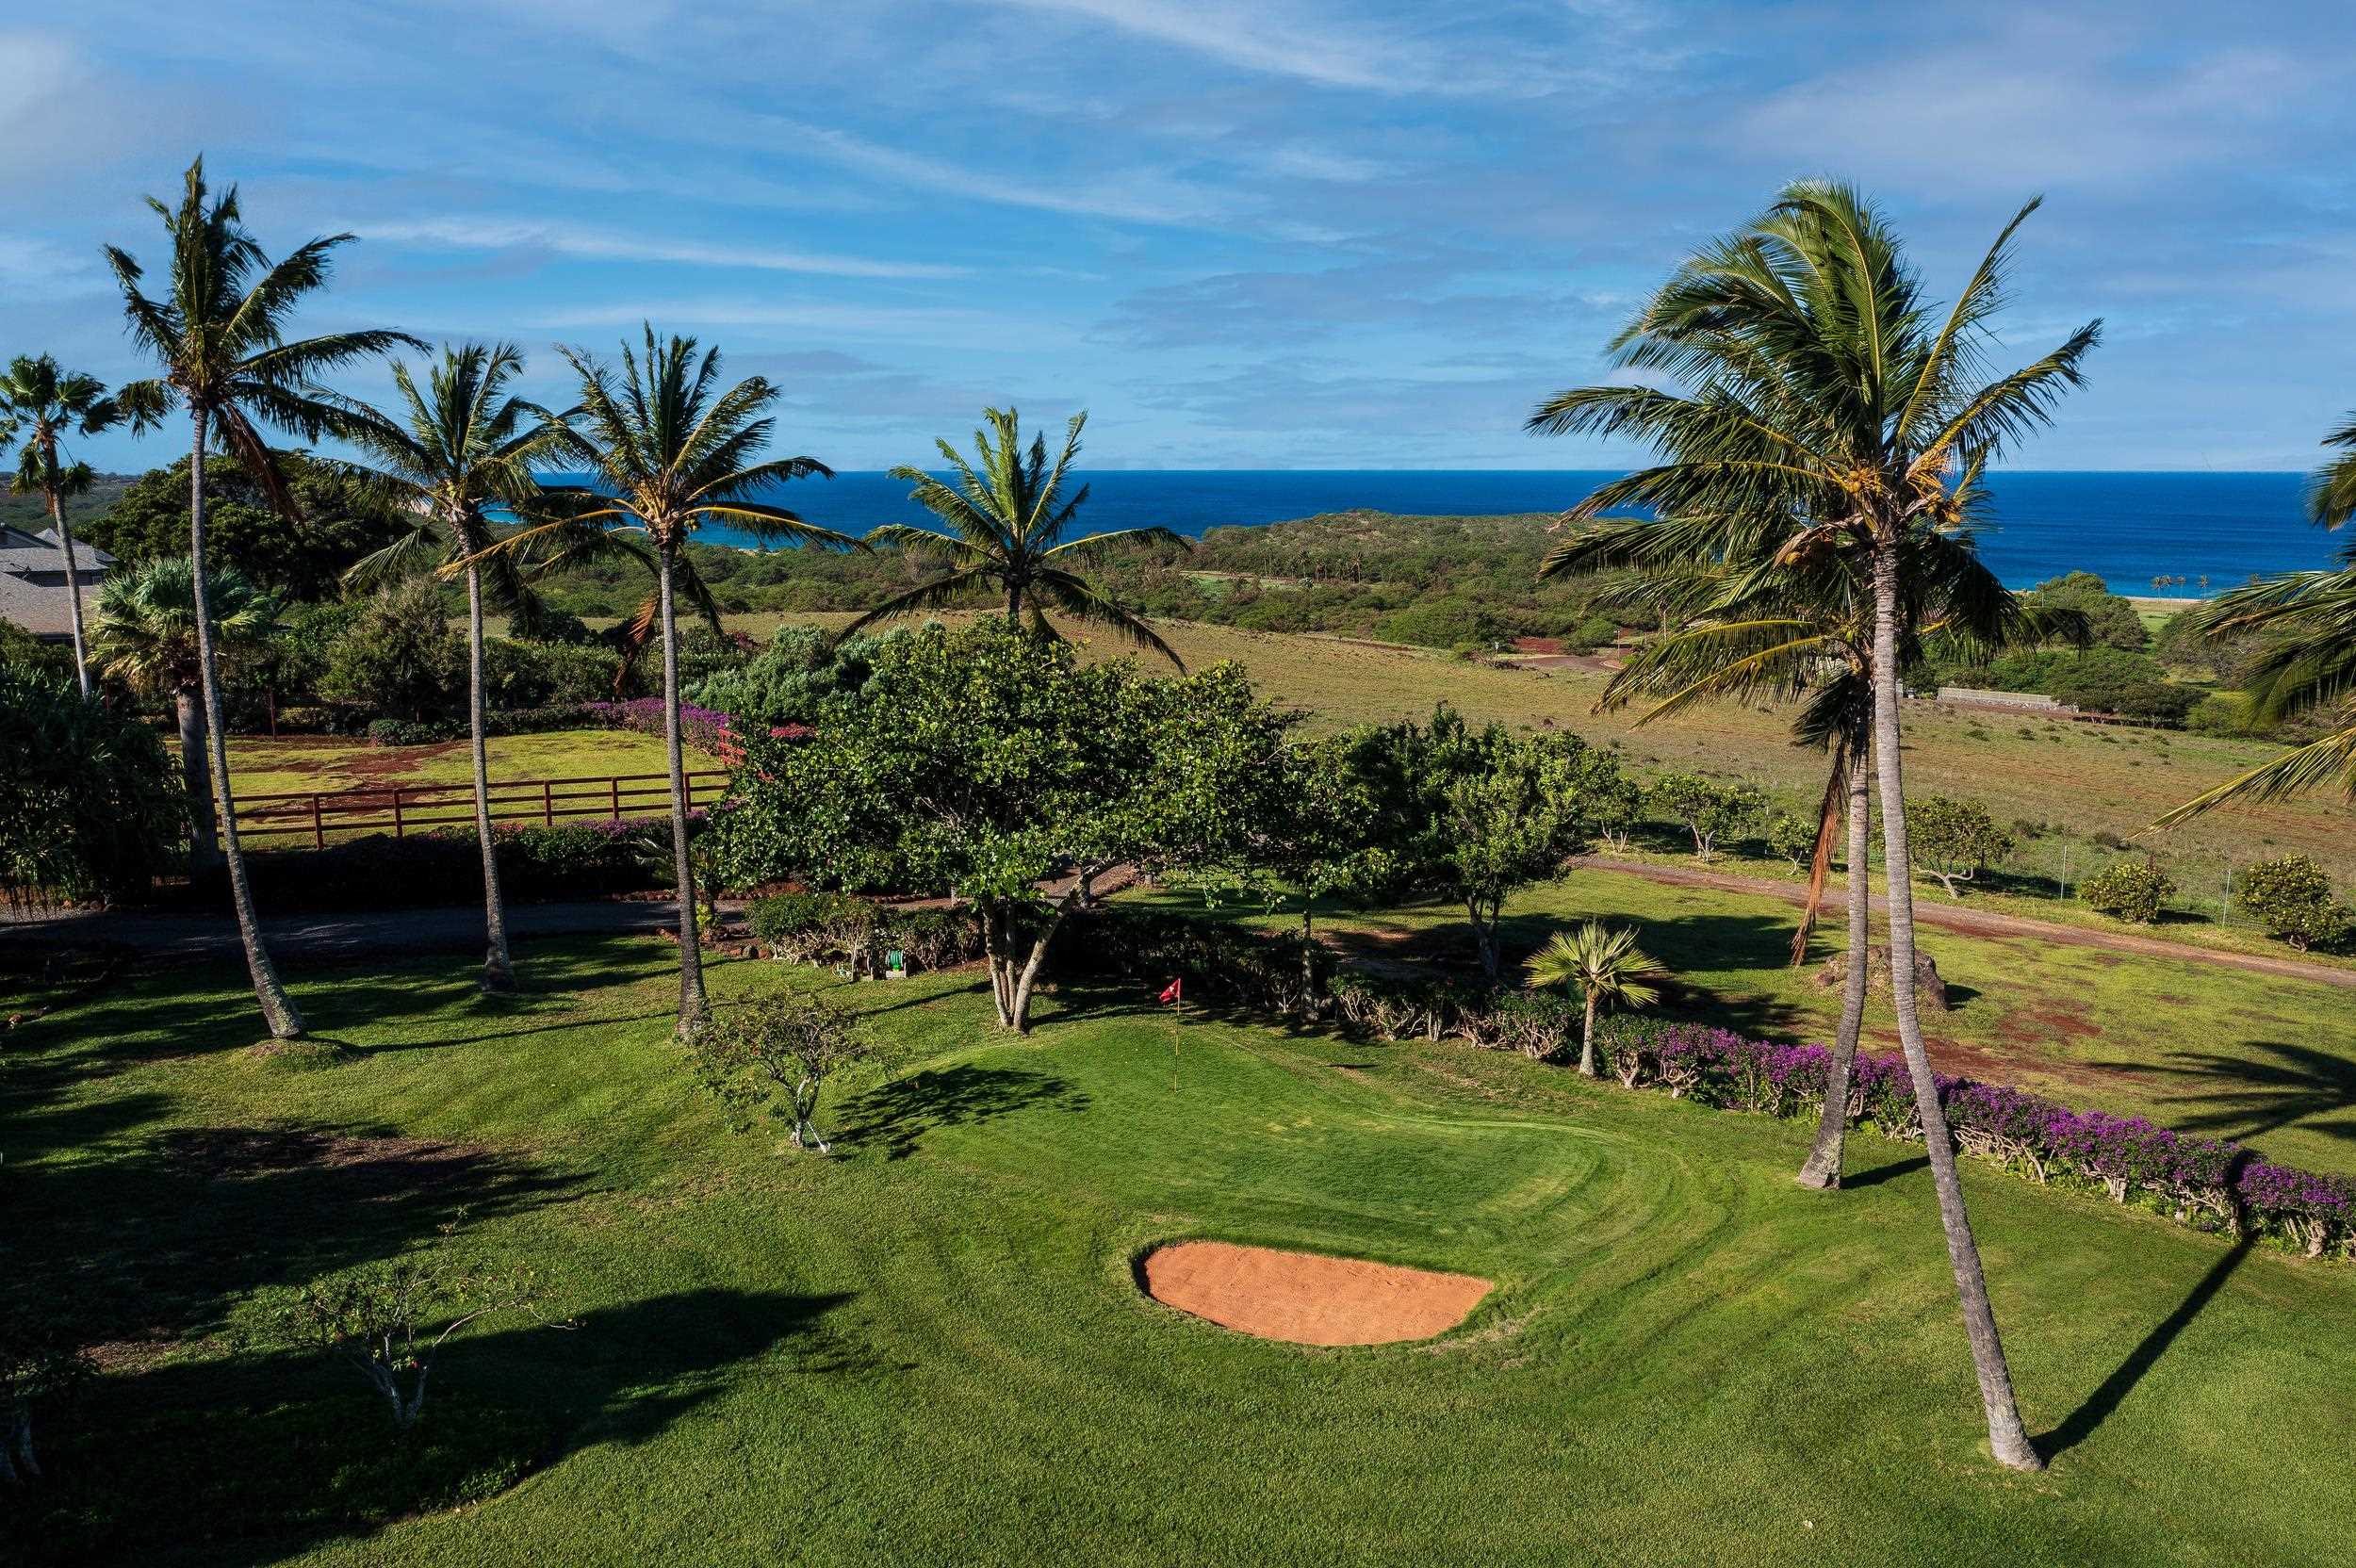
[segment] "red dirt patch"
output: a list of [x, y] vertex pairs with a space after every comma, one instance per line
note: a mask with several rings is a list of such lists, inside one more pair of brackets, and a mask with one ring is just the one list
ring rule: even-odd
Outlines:
[[1264, 1338], [1318, 1346], [1369, 1345], [1431, 1338], [1462, 1322], [1494, 1286], [1488, 1280], [1357, 1260], [1207, 1241], [1187, 1241], [1157, 1248], [1144, 1262], [1147, 1291], [1157, 1300], [1232, 1330]]

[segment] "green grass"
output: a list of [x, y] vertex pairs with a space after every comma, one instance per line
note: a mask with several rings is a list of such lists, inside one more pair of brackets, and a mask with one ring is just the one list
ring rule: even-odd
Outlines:
[[[321, 792], [401, 784], [434, 785], [469, 784], [472, 775], [467, 743], [462, 740], [425, 745], [374, 747], [363, 739], [326, 736], [239, 737], [230, 741], [230, 768], [235, 786], [243, 793]], [[492, 780], [658, 775], [666, 769], [662, 738], [631, 731], [597, 729], [489, 738], [486, 746]], [[716, 766], [699, 752], [690, 750], [690, 770]]]
[[[2271, 1159], [2356, 1176], [2356, 1046], [2345, 1025], [2356, 995], [2341, 986], [2280, 979], [2203, 963], [2018, 938], [1983, 938], [1926, 927], [1921, 939], [1950, 988], [1952, 1011], [1923, 1015], [1933, 1061], [1944, 1070], [2020, 1086], [2075, 1107], [2144, 1115], [2178, 1130], [2248, 1141]], [[1777, 1039], [1829, 1039], [1837, 1028], [1841, 992], [1817, 986], [1815, 965], [1794, 972], [1787, 962], [1795, 907], [1778, 899], [1659, 883], [1632, 874], [1579, 869], [1560, 884], [1526, 891], [1508, 904], [1505, 937], [1509, 956], [1534, 950], [1550, 933], [1590, 918], [1639, 926], [1642, 944], [1674, 977], [1669, 1011]], [[1319, 918], [1321, 935], [1360, 957], [1454, 964], [1473, 974], [1470, 940], [1461, 908], [1428, 906]], [[1875, 999], [1866, 1018], [1868, 1049], [1897, 1050], [1894, 1016], [1886, 1000]], [[1837, 913], [1818, 932], [1818, 959], [1845, 946], [1845, 924]], [[1190, 908], [1198, 902], [1172, 892], [1159, 901]], [[1269, 923], [1292, 929], [1297, 916]]]
[[[897, 1054], [897, 1078], [829, 1107], [855, 1152], [833, 1162], [782, 1154], [774, 1130], [738, 1135], [691, 1085], [666, 1023], [673, 986], [661, 943], [615, 940], [527, 948], [525, 1001], [481, 1004], [460, 958], [307, 972], [297, 989], [338, 1058], [256, 1057], [252, 1004], [232, 970], [154, 973], [11, 1036], [5, 1065], [10, 1266], [61, 1267], [79, 1310], [116, 1343], [74, 1429], [51, 1435], [50, 1517], [8, 1516], [52, 1559], [354, 1563], [1481, 1561], [2007, 1563], [2319, 1561], [2340, 1554], [2356, 1491], [2343, 1450], [2356, 1410], [2356, 1270], [2297, 1263], [1974, 1168], [1967, 1180], [2028, 1417], [2058, 1455], [2037, 1478], [1990, 1466], [1920, 1157], [1860, 1135], [1857, 1185], [1827, 1197], [1791, 1184], [1805, 1130], [1595, 1086], [1515, 1057], [1362, 1044], [1210, 1021], [1188, 1025], [1173, 1090], [1168, 1022], [1127, 995], [1062, 993], [1030, 1041], [997, 1037], [967, 975], [839, 988]], [[267, 1343], [267, 1290], [421, 1236], [463, 1205], [476, 1244], [542, 1266], [579, 1329], [495, 1328], [464, 1336], [437, 1375], [441, 1449], [384, 1462], [376, 1409], [342, 1368]], [[1129, 1272], [1140, 1248], [1186, 1234], [1277, 1243], [1484, 1274], [1498, 1287], [1462, 1331], [1433, 1346], [1317, 1352], [1243, 1339], [1142, 1300]], [[514, 1470], [521, 1484], [470, 1506], [396, 1518], [407, 1477], [436, 1500], [498, 1486]], [[716, 968], [722, 997], [811, 979], [771, 964]], [[312, 1499], [305, 1518], [274, 1535], [255, 1500]]]

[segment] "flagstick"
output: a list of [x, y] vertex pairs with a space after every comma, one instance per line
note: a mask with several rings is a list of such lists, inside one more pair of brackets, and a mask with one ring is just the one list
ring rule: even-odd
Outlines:
[[1170, 1083], [1170, 1091], [1175, 1092], [1179, 1086], [1179, 1054], [1184, 1004], [1183, 989], [1176, 998], [1171, 1038], [1172, 1044], [1172, 1068]]

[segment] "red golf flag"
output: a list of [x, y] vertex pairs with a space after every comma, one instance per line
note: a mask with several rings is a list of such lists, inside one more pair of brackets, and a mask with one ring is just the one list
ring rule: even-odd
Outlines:
[[1163, 1004], [1182, 1002], [1182, 992], [1183, 977], [1174, 980], [1160, 993], [1159, 1000]]

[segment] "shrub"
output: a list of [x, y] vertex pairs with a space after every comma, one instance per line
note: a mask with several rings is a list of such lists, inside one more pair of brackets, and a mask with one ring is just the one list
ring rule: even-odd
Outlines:
[[[279, 849], [250, 856], [247, 870], [257, 898], [274, 908], [313, 910], [459, 905], [479, 902], [483, 896], [481, 860], [473, 828], [450, 826], [403, 836], [373, 834], [316, 849]], [[551, 825], [494, 825], [494, 843], [504, 892], [512, 899], [587, 898], [650, 890], [662, 885], [634, 858], [630, 837], [640, 824], [594, 821]], [[217, 871], [192, 887], [193, 897], [218, 906], [226, 904], [225, 875]]]
[[[746, 1116], [765, 1108], [793, 1119], [789, 1141], [794, 1148], [832, 1152], [812, 1119], [826, 1080], [875, 1060], [875, 1050], [853, 1025], [849, 1014], [812, 995], [791, 992], [748, 1002], [716, 1014], [694, 1037], [689, 1047], [701, 1081], [720, 1101]], [[772, 1104], [780, 1092], [786, 1101], [781, 1110]]]
[[13, 665], [0, 669], [0, 894], [12, 904], [115, 900], [145, 891], [186, 834], [185, 801], [174, 770], [155, 732], [128, 714], [80, 695], [70, 676], [41, 675]]
[[67, 1401], [96, 1369], [81, 1349], [64, 1337], [57, 1320], [20, 1308], [0, 1317], [0, 1486], [42, 1476], [37, 1452], [35, 1415]]
[[1648, 791], [1649, 799], [1686, 827], [1693, 839], [1696, 858], [1707, 862], [1714, 858], [1717, 840], [1749, 830], [1763, 816], [1766, 803], [1763, 793], [1752, 786], [1721, 784], [1691, 773], [1671, 772], [1654, 780]]
[[2177, 885], [2149, 860], [2120, 860], [2082, 883], [2079, 897], [2095, 910], [2133, 923], [2150, 924], [2156, 919], [2162, 903], [2177, 891]]
[[319, 687], [322, 694], [386, 716], [417, 721], [447, 716], [458, 710], [467, 684], [464, 641], [449, 629], [441, 597], [430, 580], [415, 580], [384, 592], [368, 605], [333, 647]]
[[545, 1323], [539, 1313], [541, 1287], [531, 1270], [484, 1271], [459, 1266], [434, 1255], [419, 1255], [322, 1278], [302, 1288], [279, 1316], [293, 1339], [325, 1348], [342, 1359], [387, 1401], [395, 1428], [404, 1429], [418, 1421], [438, 1351], [461, 1328], [492, 1316], [523, 1312]]
[[2235, 903], [2265, 924], [2269, 933], [2287, 941], [2295, 950], [2305, 951], [2310, 945], [2333, 943], [2348, 934], [2352, 913], [2335, 897], [2330, 878], [2321, 866], [2305, 855], [2292, 855], [2256, 862], [2246, 871], [2235, 889]]
[[1777, 812], [1767, 825], [1766, 840], [1770, 852], [1788, 860], [1797, 872], [1807, 872], [1812, 861], [1817, 836], [1815, 826], [1789, 813]]
[[1996, 825], [1981, 802], [1930, 795], [1907, 805], [1907, 827], [1918, 868], [1939, 881], [1951, 898], [1959, 897], [1958, 884], [1973, 880], [1988, 866], [2010, 857], [2015, 844], [2011, 837]]
[[761, 899], [747, 912], [751, 932], [779, 958], [804, 963], [849, 965], [855, 972], [876, 973], [885, 951], [902, 951], [911, 970], [949, 968], [982, 957], [983, 939], [979, 917], [972, 906], [895, 910], [857, 895], [828, 892], [792, 892]]

